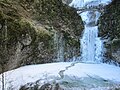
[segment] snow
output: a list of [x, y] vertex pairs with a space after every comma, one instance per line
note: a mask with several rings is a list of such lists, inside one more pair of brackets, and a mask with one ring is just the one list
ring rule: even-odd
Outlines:
[[[47, 81], [47, 79], [56, 79], [57, 76], [60, 80], [60, 75], [58, 73], [62, 70], [67, 70], [64, 73], [64, 75], [71, 76], [72, 78], [72, 76], [80, 78], [89, 77], [89, 76], [93, 77], [97, 77], [96, 76], [104, 79], [105, 80], [109, 80], [114, 82], [115, 83], [120, 83], [120, 67], [112, 66], [114, 65], [100, 64], [90, 64], [80, 63], [74, 64], [76, 65], [69, 68], [68, 69], [68, 70], [65, 69], [66, 67], [71, 66], [72, 62], [63, 62], [59, 63], [53, 63], [47, 64], [33, 65], [21, 67], [17, 69], [12, 70], [4, 73], [5, 75], [5, 85], [6, 89], [4, 90], [10, 90], [7, 88], [11, 87], [16, 89], [14, 90], [19, 90], [20, 86], [24, 85], [31, 82], [34, 82], [38, 80], [43, 80], [43, 83]], [[1, 90], [1, 88], [2, 82], [0, 82], [0, 90]], [[0, 79], [1, 81], [2, 76], [0, 74]], [[50, 78], [51, 77], [53, 78]]]
[[82, 16], [82, 21], [86, 22], [83, 24], [89, 24], [91, 22], [95, 22], [96, 25], [98, 21], [100, 16], [101, 16], [101, 13], [97, 11], [94, 11], [94, 13], [91, 9], [91, 11], [86, 11], [82, 13], [80, 13], [81, 18]]
[[107, 5], [113, 1], [111, 0], [73, 0], [69, 5], [69, 6], [80, 9], [81, 8], [85, 7], [85, 6], [89, 7], [90, 6], [94, 6], [103, 5], [103, 6]]

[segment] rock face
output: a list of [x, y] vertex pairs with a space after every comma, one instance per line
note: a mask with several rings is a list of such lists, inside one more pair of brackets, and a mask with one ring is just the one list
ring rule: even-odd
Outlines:
[[63, 3], [68, 5], [74, 0], [62, 0]]
[[[79, 42], [79, 38], [78, 38], [80, 34], [83, 29], [82, 22], [80, 21], [80, 17], [77, 15], [75, 10], [63, 4], [61, 0], [0, 0], [0, 64], [0, 68], [4, 69], [4, 71], [19, 67], [19, 66], [24, 65], [36, 64], [43, 63], [59, 61], [63, 58], [64, 60], [62, 61], [66, 61], [67, 58], [71, 58], [71, 57], [79, 55], [79, 49], [80, 45]], [[59, 60], [56, 59], [59, 57]]]
[[113, 0], [113, 1], [110, 5], [105, 8], [105, 13], [101, 16], [100, 21], [100, 27], [99, 27], [101, 31], [100, 30], [100, 35], [102, 36], [105, 41], [106, 39], [105, 45], [106, 49], [107, 47], [105, 56], [108, 60], [112, 60], [111, 59], [116, 61], [119, 62], [120, 62], [120, 54], [119, 56], [120, 52], [120, 1], [118, 0]]
[[62, 89], [58, 83], [54, 84], [47, 83], [42, 85], [32, 83], [28, 83], [30, 84], [27, 84], [23, 86], [20, 86], [22, 87], [18, 90], [65, 90], [63, 89]]
[[[3, 71], [9, 70], [24, 65], [36, 64], [43, 63], [60, 61], [64, 58], [63, 62], [64, 61], [74, 56], [76, 57], [80, 54], [79, 49], [80, 45], [79, 41], [79, 37], [81, 34], [83, 29], [83, 25], [81, 19], [77, 14], [75, 10], [76, 9], [71, 8], [64, 4], [68, 4], [73, 0], [0, 0], [0, 71], [1, 73], [1, 69], [5, 69]], [[105, 44], [107, 51], [105, 55], [107, 59], [113, 59], [116, 61], [120, 62], [120, 54], [119, 56], [120, 48], [120, 8], [119, 6], [120, 2], [119, 0], [115, 0], [110, 5], [106, 7], [105, 12], [101, 18], [100, 21], [100, 34], [103, 38], [104, 39], [109, 39]]]

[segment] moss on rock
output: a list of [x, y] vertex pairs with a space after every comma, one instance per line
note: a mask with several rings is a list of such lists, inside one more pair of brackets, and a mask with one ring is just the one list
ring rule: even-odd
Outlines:
[[[79, 54], [79, 36], [80, 36], [83, 29], [82, 23], [81, 19], [74, 9], [67, 6], [62, 3], [62, 0], [0, 0], [0, 46], [1, 54], [3, 50], [4, 51], [8, 53], [3, 53], [4, 55], [3, 56], [7, 55], [7, 57], [8, 61], [6, 65], [6, 70], [9, 70], [20, 66], [23, 65], [37, 64], [42, 63], [53, 62], [53, 59], [56, 58], [56, 49], [54, 43], [54, 36], [56, 31], [59, 35], [60, 34], [62, 33], [65, 41], [65, 47], [64, 45], [65, 51], [65, 58], [69, 58], [73, 56], [74, 56], [76, 52], [78, 56]], [[2, 49], [3, 46], [7, 47], [7, 51]], [[76, 49], [76, 51], [74, 51], [74, 54], [71, 54], [74, 49]], [[0, 56], [1, 60], [3, 60], [3, 57], [1, 57]], [[71, 49], [71, 53], [69, 53], [70, 51]]]
[[[111, 4], [106, 7], [105, 8], [105, 13], [101, 16], [100, 21], [100, 34], [104, 39], [108, 39], [108, 40], [105, 44], [105, 45], [107, 49], [106, 56], [108, 59], [112, 59], [116, 60], [113, 55], [111, 54], [117, 52], [120, 47], [119, 38], [120, 40], [120, 4], [119, 6], [120, 2], [119, 0], [113, 0], [113, 2]], [[116, 61], [120, 62], [120, 60], [118, 60]]]

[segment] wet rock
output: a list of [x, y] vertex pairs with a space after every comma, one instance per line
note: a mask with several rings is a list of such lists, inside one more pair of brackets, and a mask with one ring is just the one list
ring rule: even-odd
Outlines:
[[119, 43], [120, 37], [120, 18], [119, 20], [120, 16], [120, 7], [119, 3], [120, 5], [120, 0], [113, 0], [113, 2], [109, 5], [104, 8], [105, 9], [103, 15], [101, 16], [99, 21], [100, 25], [99, 24], [100, 32], [100, 37], [101, 35], [103, 39], [106, 40], [107, 40], [107, 41], [104, 46], [105, 46], [106, 50], [106, 57], [109, 61], [110, 59], [112, 60], [120, 62], [118, 61], [120, 61], [119, 57], [120, 41]]
[[23, 86], [20, 86], [22, 87], [18, 90], [65, 90], [63, 89], [62, 89], [58, 83], [54, 84], [47, 83], [43, 84], [39, 85], [41, 84], [37, 84], [36, 82], [34, 83], [29, 83]]
[[40, 89], [41, 90], [52, 90], [52, 85], [48, 83], [43, 85], [42, 85]]
[[68, 5], [74, 0], [62, 0], [63, 3]]

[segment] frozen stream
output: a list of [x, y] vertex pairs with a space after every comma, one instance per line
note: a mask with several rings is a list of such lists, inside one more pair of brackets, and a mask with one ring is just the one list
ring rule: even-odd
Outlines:
[[102, 58], [104, 51], [103, 44], [102, 40], [98, 36], [98, 22], [99, 18], [101, 15], [100, 9], [104, 7], [104, 6], [109, 4], [110, 2], [111, 4], [111, 0], [74, 0], [68, 5], [75, 8], [78, 10], [78, 13], [81, 17], [84, 24], [84, 32], [82, 38], [80, 38], [81, 48], [80, 50], [82, 54], [81, 56], [82, 60], [82, 62], [89, 63], [101, 63], [103, 59]]

